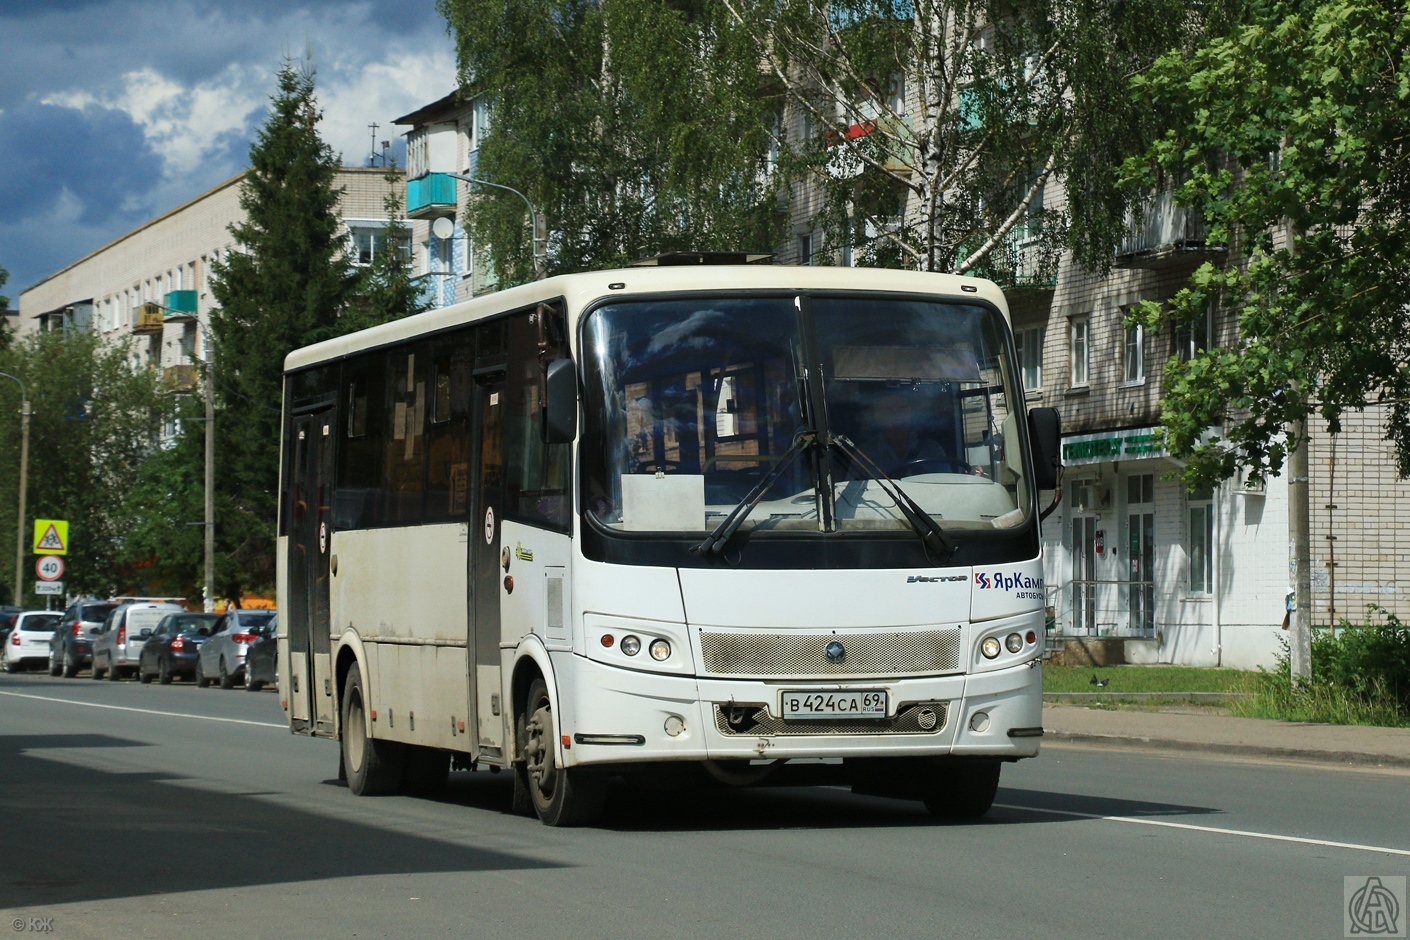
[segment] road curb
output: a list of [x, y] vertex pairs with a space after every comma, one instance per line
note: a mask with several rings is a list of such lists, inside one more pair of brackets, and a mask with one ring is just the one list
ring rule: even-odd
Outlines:
[[1044, 703], [1067, 704], [1081, 704], [1133, 702], [1208, 704], [1226, 704], [1244, 700], [1251, 697], [1252, 693], [1208, 692], [1044, 692], [1043, 699]]
[[1083, 732], [1067, 732], [1045, 729], [1043, 741], [1117, 747], [1135, 747], [1147, 749], [1185, 752], [1194, 751], [1235, 756], [1287, 759], [1337, 765], [1348, 764], [1371, 767], [1410, 768], [1410, 758], [1396, 755], [1310, 749], [1238, 745]]

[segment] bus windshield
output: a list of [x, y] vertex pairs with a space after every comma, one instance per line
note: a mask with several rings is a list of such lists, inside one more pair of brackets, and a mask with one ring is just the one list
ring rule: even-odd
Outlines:
[[1027, 518], [1029, 497], [1022, 461], [1005, 329], [998, 314], [986, 306], [889, 296], [693, 297], [620, 302], [592, 311], [584, 333], [587, 421], [583, 460], [586, 513], [610, 530], [691, 534], [711, 531], [772, 472], [772, 480], [740, 529], [759, 536], [771, 533], [901, 531], [912, 527], [887, 490], [886, 477], [946, 531], [1015, 528]]

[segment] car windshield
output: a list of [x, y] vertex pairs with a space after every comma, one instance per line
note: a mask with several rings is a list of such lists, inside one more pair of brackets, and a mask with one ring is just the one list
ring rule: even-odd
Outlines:
[[172, 633], [192, 633], [202, 636], [209, 635], [219, 615], [213, 614], [189, 614], [172, 617]]
[[271, 621], [275, 615], [274, 611], [242, 611], [236, 615], [236, 624], [239, 628], [244, 629], [263, 627]]
[[56, 628], [61, 618], [60, 614], [32, 614], [24, 618], [21, 622], [20, 629], [24, 632], [50, 632]]
[[86, 622], [103, 622], [106, 618], [115, 608], [117, 604], [89, 604], [80, 607], [79, 619]]
[[[911, 526], [877, 477], [887, 477], [947, 531], [1017, 527], [1027, 517], [1029, 494], [1023, 475], [1017, 413], [1010, 413], [1012, 378], [1001, 316], [988, 307], [911, 298], [854, 296], [802, 298], [696, 298], [624, 302], [601, 307], [588, 318], [584, 344], [588, 422], [584, 448], [585, 509], [597, 522], [617, 531], [697, 533], [711, 530], [727, 517], [771, 469], [778, 471], [742, 528], [760, 533], [787, 532], [906, 530]], [[816, 445], [790, 451], [792, 444], [824, 429], [844, 438], [821, 459]], [[820, 391], [807, 388], [820, 375]]]

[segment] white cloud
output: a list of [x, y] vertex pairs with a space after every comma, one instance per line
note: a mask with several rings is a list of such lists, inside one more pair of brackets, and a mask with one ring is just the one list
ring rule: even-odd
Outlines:
[[450, 49], [444, 48], [389, 51], [378, 61], [363, 63], [335, 63], [331, 67], [319, 69], [319, 98], [325, 115], [320, 131], [335, 151], [342, 153], [345, 162], [352, 165], [364, 162], [372, 142], [369, 124], [378, 123], [377, 140], [391, 140], [408, 129], [392, 127], [392, 120], [440, 98], [454, 89], [456, 77], [454, 58]]

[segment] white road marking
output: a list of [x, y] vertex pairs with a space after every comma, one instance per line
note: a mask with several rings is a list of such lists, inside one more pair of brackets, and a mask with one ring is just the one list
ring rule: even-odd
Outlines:
[[198, 715], [124, 706], [77, 701], [67, 699], [6, 691], [0, 691], [1, 695], [80, 706], [133, 712], [154, 715], [240, 724], [283, 729], [287, 730], [288, 726], [284, 724], [211, 716]]
[[1095, 814], [1030, 806], [995, 803], [993, 807], [1096, 820], [1129, 823], [1259, 839], [1397, 855], [1410, 857], [1410, 850], [1316, 839], [1250, 831], [1196, 825], [1136, 817]]

